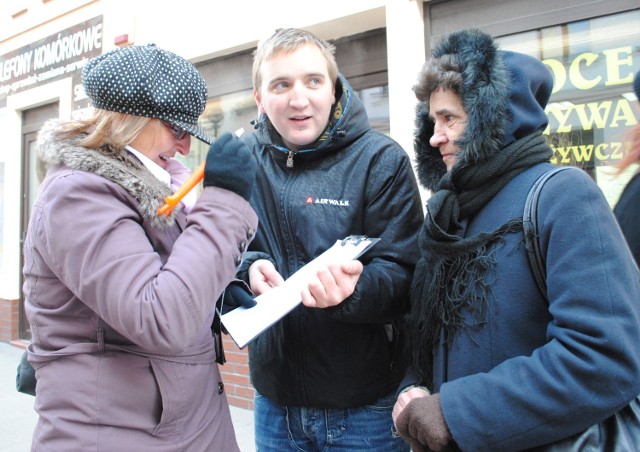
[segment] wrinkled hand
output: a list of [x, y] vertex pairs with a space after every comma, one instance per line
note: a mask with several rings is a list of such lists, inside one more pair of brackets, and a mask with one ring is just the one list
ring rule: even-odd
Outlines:
[[411, 444], [413, 448], [416, 442], [423, 446], [428, 446], [429, 449], [435, 451], [444, 451], [452, 440], [451, 435], [445, 422], [440, 403], [440, 397], [438, 393], [430, 396], [414, 398], [400, 412], [396, 420], [396, 425], [398, 432], [403, 439]]
[[256, 295], [260, 295], [273, 288], [278, 286], [284, 282], [283, 278], [275, 268], [272, 262], [266, 259], [258, 259], [250, 267], [248, 273], [250, 286], [252, 290]]
[[352, 260], [347, 262], [338, 264], [331, 264], [318, 270], [315, 277], [301, 293], [302, 301], [305, 306], [313, 308], [325, 308], [338, 305], [352, 294], [363, 270], [363, 264], [357, 260]]
[[212, 143], [207, 154], [205, 166], [203, 187], [215, 186], [233, 191], [248, 201], [251, 196], [258, 166], [255, 157], [248, 147], [240, 140], [230, 133], [225, 133]]

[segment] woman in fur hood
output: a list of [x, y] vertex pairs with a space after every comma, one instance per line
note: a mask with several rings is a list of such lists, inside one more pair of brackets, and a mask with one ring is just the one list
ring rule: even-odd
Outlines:
[[83, 70], [83, 85], [96, 110], [92, 117], [83, 121], [49, 121], [38, 135], [40, 157], [49, 167], [32, 210], [24, 250], [24, 300], [33, 338], [28, 355], [37, 375], [35, 408], [39, 415], [31, 450], [140, 450], [171, 451], [238, 450], [211, 332], [217, 299], [235, 274], [245, 246], [253, 237], [258, 218], [247, 201], [257, 166], [247, 148], [231, 135], [224, 135], [211, 146], [207, 158], [203, 190], [199, 199], [165, 216], [157, 213], [176, 180], [172, 177], [187, 170], [172, 157], [188, 154], [192, 135], [206, 142], [212, 141], [196, 123], [206, 104], [206, 84], [193, 65], [180, 57], [151, 45], [120, 48], [91, 60]]
[[[466, 30], [448, 35], [435, 49], [414, 87], [419, 103], [415, 141], [419, 180], [434, 193], [427, 202], [427, 213], [419, 241], [421, 256], [414, 276], [408, 325], [412, 342], [413, 373], [406, 378], [393, 413], [399, 433], [417, 450], [457, 448], [472, 451], [513, 451], [545, 445], [578, 434], [616, 412], [640, 394], [640, 284], [633, 260], [603, 194], [588, 174], [576, 169], [562, 171], [547, 181], [538, 202], [538, 239], [546, 264], [546, 297], [535, 283], [524, 246], [523, 217], [525, 198], [536, 180], [551, 168], [552, 151], [543, 134], [548, 122], [544, 110], [552, 89], [552, 75], [540, 61], [523, 54], [499, 50], [491, 37], [477, 30]], [[597, 437], [584, 439], [603, 445], [612, 439], [603, 428]]]

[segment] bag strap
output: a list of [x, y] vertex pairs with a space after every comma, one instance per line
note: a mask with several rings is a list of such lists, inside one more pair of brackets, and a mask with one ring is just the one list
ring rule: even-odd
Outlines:
[[559, 172], [571, 168], [569, 167], [555, 167], [543, 173], [535, 182], [528, 193], [525, 203], [523, 215], [523, 227], [524, 231], [525, 245], [532, 273], [538, 287], [544, 298], [548, 300], [546, 286], [546, 270], [545, 259], [542, 254], [538, 238], [537, 207], [540, 193], [545, 183], [553, 176]]

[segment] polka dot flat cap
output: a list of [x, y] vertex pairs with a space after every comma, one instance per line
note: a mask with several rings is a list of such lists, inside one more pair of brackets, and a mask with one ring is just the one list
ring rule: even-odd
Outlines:
[[116, 49], [94, 58], [87, 63], [82, 72], [83, 85], [86, 93], [96, 108], [139, 116], [159, 119], [176, 126], [208, 144], [213, 141], [203, 129], [198, 126], [198, 119], [204, 110], [207, 98], [207, 89], [205, 81], [193, 65], [182, 57], [170, 52], [159, 48], [153, 44], [142, 46], [130, 46]]

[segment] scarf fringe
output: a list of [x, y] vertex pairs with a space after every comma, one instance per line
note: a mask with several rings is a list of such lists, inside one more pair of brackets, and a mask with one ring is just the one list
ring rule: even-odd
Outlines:
[[[474, 249], [452, 256], [445, 257], [440, 254], [426, 253], [431, 259], [421, 258], [416, 267], [412, 290], [411, 308], [408, 326], [414, 368], [422, 383], [431, 388], [433, 383], [433, 350], [440, 341], [448, 347], [459, 332], [465, 330], [473, 340], [472, 330], [487, 323], [486, 315], [492, 282], [491, 273], [496, 263], [496, 251], [506, 233], [522, 231], [522, 219], [516, 219], [507, 223], [492, 234], [484, 236]], [[467, 319], [463, 313], [468, 313]]]

